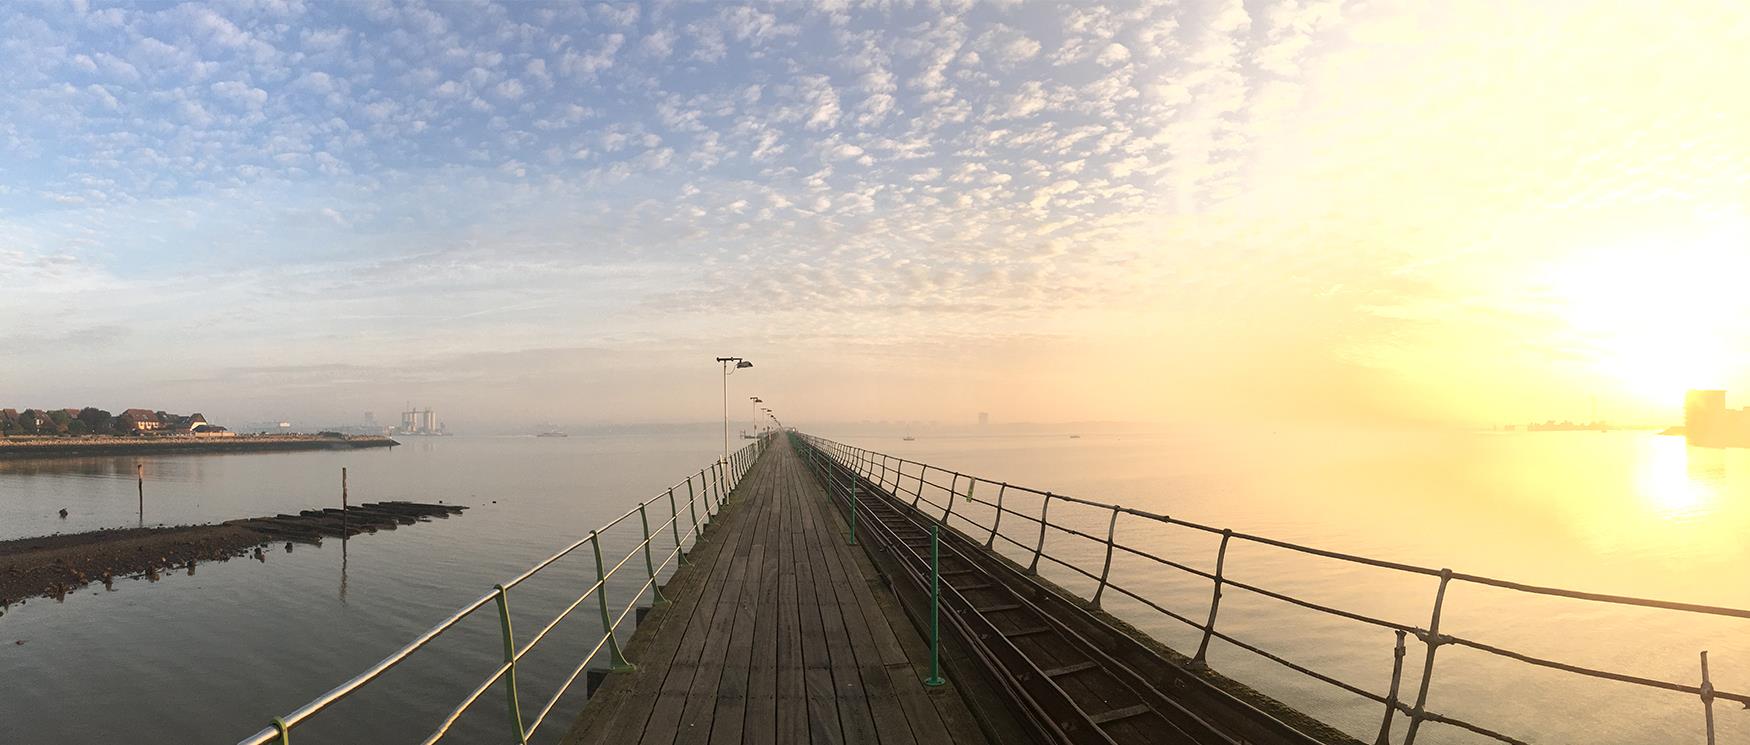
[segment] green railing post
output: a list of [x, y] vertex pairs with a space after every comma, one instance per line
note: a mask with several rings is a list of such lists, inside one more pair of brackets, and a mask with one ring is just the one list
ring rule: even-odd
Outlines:
[[924, 682], [925, 686], [935, 687], [943, 685], [946, 681], [941, 677], [939, 665], [939, 606], [940, 602], [939, 581], [940, 576], [939, 565], [939, 536], [938, 525], [931, 524], [931, 597], [930, 620], [931, 628], [930, 651], [930, 676]]
[[699, 539], [702, 536], [700, 523], [697, 514], [695, 495], [691, 477], [687, 481], [689, 497], [689, 511], [693, 525], [694, 540], [696, 546]]
[[1047, 528], [1050, 524], [1048, 520], [1048, 510], [1053, 494], [1047, 491], [1043, 499], [1040, 519], [1040, 525], [1038, 541], [1033, 558], [1027, 570], [1029, 574], [1037, 574], [1037, 568], [1042, 554]]
[[647, 571], [653, 594], [653, 605], [666, 605], [668, 601], [662, 594], [661, 586], [657, 579], [651, 553], [651, 540], [650, 531], [646, 514], [646, 504], [640, 503], [639, 508], [639, 514], [643, 530], [644, 541], [643, 550], [647, 567]]
[[857, 518], [858, 496], [858, 486], [854, 472], [851, 477], [850, 496], [850, 509], [849, 524], [850, 530], [849, 541], [850, 545], [857, 545]]
[[617, 641], [610, 613], [606, 594], [607, 587], [598, 531], [592, 530], [589, 535], [595, 560], [599, 606], [604, 633], [611, 655], [611, 669], [616, 672], [630, 671], [636, 668], [625, 659]]
[[671, 510], [671, 519], [670, 524], [672, 531], [678, 563], [683, 566], [690, 563], [683, 548], [679, 531], [678, 510], [672, 486], [667, 492]]
[[517, 691], [515, 646], [508, 606], [506, 588], [500, 584], [495, 586], [497, 593], [496, 600], [500, 618], [505, 662], [510, 666], [506, 674], [506, 687], [508, 708], [516, 737], [516, 741], [524, 745], [528, 742], [527, 734], [521, 714]]
[[724, 505], [726, 505], [729, 497], [728, 491], [727, 470], [727, 465], [726, 461], [719, 461], [716, 467], [718, 484], [718, 504], [720, 512]]
[[289, 726], [279, 717], [275, 717], [272, 721], [272, 725], [277, 732], [279, 745], [289, 745]]

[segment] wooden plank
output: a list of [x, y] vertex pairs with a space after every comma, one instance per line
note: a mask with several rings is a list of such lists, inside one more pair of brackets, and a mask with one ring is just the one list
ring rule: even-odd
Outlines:
[[[708, 625], [730, 564], [720, 533], [699, 541], [689, 555], [690, 565], [678, 571], [667, 586], [675, 603], [658, 612], [654, 625], [640, 629], [637, 635], [651, 639], [649, 646], [630, 658], [640, 666], [621, 681], [613, 680], [592, 699], [564, 742], [568, 745], [619, 745], [628, 739], [640, 739], [664, 702], [661, 693], [675, 674], [678, 661], [683, 667], [698, 659], [697, 634], [688, 631]], [[722, 523], [727, 526], [738, 519], [741, 511], [735, 511]], [[677, 714], [663, 716], [671, 722]], [[666, 703], [675, 704], [672, 694]], [[659, 731], [654, 740], [663, 739]]]
[[[798, 567], [801, 562], [796, 550], [798, 530], [795, 489], [783, 488], [781, 492], [781, 510], [784, 528], [779, 540], [781, 551], [776, 690], [776, 743], [807, 743], [809, 732], [801, 622], [801, 608]], [[776, 470], [790, 470], [788, 459], [779, 459]], [[779, 447], [778, 455], [789, 450], [787, 443]]]
[[[829, 580], [822, 591], [834, 593], [836, 600], [833, 607], [845, 636], [844, 647], [828, 647], [834, 656], [834, 674], [840, 696], [840, 712], [845, 722], [846, 740], [852, 742], [879, 742], [885, 745], [916, 745], [906, 712], [899, 702], [868, 621], [857, 600], [855, 586], [866, 586], [860, 576], [852, 578], [846, 570], [849, 548], [838, 534], [837, 525], [826, 513], [836, 506], [816, 484], [808, 484], [801, 495], [812, 527], [821, 540], [817, 545], [820, 560]], [[841, 673], [856, 681], [855, 690], [842, 678]], [[840, 656], [847, 652], [850, 658], [842, 666]], [[861, 699], [853, 703], [845, 700], [852, 697]]]
[[833, 693], [845, 741], [853, 743], [878, 742], [873, 716], [869, 708], [868, 694], [864, 686], [830, 569], [826, 563], [826, 555], [836, 547], [837, 537], [823, 526], [819, 509], [824, 500], [823, 492], [816, 498], [804, 489], [804, 505], [802, 513], [809, 550], [824, 639], [834, 686]]
[[766, 492], [762, 507], [765, 522], [756, 542], [762, 552], [763, 560], [758, 576], [758, 591], [750, 652], [747, 695], [742, 738], [719, 743], [714, 732], [713, 745], [732, 745], [736, 743], [771, 743], [777, 741], [777, 662], [779, 597], [782, 554], [782, 536], [780, 502], [775, 493]]
[[[716, 692], [715, 711], [708, 742], [741, 744], [744, 730], [756, 608], [759, 600], [759, 581], [764, 563], [765, 545], [758, 539], [766, 530], [767, 511], [760, 509], [754, 528], [748, 528], [751, 535], [747, 564], [748, 568], [743, 577], [741, 591], [735, 607], [734, 622]], [[766, 494], [762, 491], [755, 491], [760, 497]]]
[[[729, 509], [714, 517], [709, 537], [694, 550], [694, 564], [677, 574], [668, 591], [672, 604], [657, 612], [632, 642], [639, 670], [615, 677], [586, 708], [565, 745], [628, 745], [634, 741], [667, 745], [749, 745], [768, 743], [935, 745], [985, 741], [981, 733], [962, 729], [970, 718], [952, 686], [930, 692], [922, 686], [916, 650], [924, 647], [915, 629], [900, 616], [866, 555], [845, 543], [844, 520], [795, 449], [780, 439], [749, 471]], [[963, 727], [944, 726], [955, 711]]]
[[717, 689], [722, 679], [730, 639], [733, 635], [739, 598], [742, 591], [749, 558], [747, 552], [752, 540], [753, 531], [747, 529], [746, 521], [735, 521], [733, 531], [726, 531], [726, 537], [735, 541], [735, 553], [711, 622], [708, 626], [698, 662], [693, 671], [693, 678], [685, 693], [685, 701], [673, 741], [677, 745], [702, 745], [709, 742], [717, 699]]
[[848, 577], [853, 571], [860, 578], [849, 583], [881, 652], [881, 662], [913, 736], [920, 745], [962, 745], [987, 742], [986, 737], [976, 724], [965, 704], [958, 695], [933, 695], [953, 692], [954, 682], [945, 688], [929, 689], [921, 684], [927, 672], [927, 643], [900, 610], [897, 600], [880, 576], [868, 555], [861, 550], [847, 547], [843, 555]]
[[790, 493], [796, 501], [794, 511], [797, 530], [792, 538], [798, 555], [797, 581], [803, 656], [803, 676], [808, 714], [809, 740], [818, 745], [844, 742], [825, 628], [822, 618], [820, 599], [816, 589], [808, 524], [802, 512], [803, 505], [800, 501], [802, 470], [799, 466], [791, 469]]

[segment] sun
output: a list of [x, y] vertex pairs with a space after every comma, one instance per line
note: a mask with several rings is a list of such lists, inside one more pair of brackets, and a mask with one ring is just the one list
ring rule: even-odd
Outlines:
[[1750, 241], [1743, 230], [1725, 230], [1691, 238], [1650, 239], [1582, 251], [1556, 267], [1549, 278], [1558, 315], [1597, 374], [1616, 382], [1621, 392], [1647, 402], [1669, 403], [1689, 388], [1724, 387], [1744, 361], [1742, 349], [1750, 319]]

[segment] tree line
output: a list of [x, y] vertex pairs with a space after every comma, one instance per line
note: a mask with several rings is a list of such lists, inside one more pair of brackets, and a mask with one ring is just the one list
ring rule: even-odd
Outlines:
[[10, 410], [0, 411], [0, 435], [7, 436], [32, 435], [101, 435], [130, 434], [134, 429], [119, 418], [107, 411], [93, 407], [87, 407], [74, 413], [61, 409], [46, 410], [26, 409], [21, 412]]

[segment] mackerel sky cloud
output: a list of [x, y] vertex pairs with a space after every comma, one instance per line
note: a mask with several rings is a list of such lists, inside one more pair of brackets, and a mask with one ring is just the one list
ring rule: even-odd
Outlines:
[[[714, 390], [691, 390], [714, 353], [764, 354], [762, 373], [829, 416], [892, 418], [999, 407], [1044, 418], [1074, 415], [1037, 402], [1116, 348], [1200, 343], [1211, 360], [1240, 358], [1194, 321], [1200, 311], [1255, 300], [1260, 324], [1279, 313], [1361, 317], [1381, 333], [1312, 360], [1262, 330], [1256, 344], [1286, 346], [1294, 364], [1386, 366], [1395, 329], [1416, 282], [1390, 270], [1428, 257], [1389, 247], [1380, 280], [1342, 285], [1309, 236], [1337, 241], [1353, 222], [1322, 198], [1284, 209], [1283, 193], [1334, 167], [1282, 133], [1289, 120], [1335, 138], [1349, 119], [1318, 118], [1317, 103], [1419, 30], [1416, 14], [1386, 5], [1325, 2], [1020, 3], [336, 3], [265, 0], [208, 4], [6, 4], [0, 16], [0, 342], [37, 353], [0, 362], [0, 379], [22, 405], [205, 406], [239, 416], [349, 416], [419, 398], [449, 407], [458, 421], [514, 420], [553, 408], [575, 418], [705, 418]], [[860, 387], [885, 381], [895, 398], [837, 407], [820, 374]], [[992, 390], [987, 373], [1009, 365], [1038, 370], [1037, 385]], [[1174, 362], [1152, 352], [1119, 392], [1143, 391]], [[1125, 406], [1087, 397], [1072, 405], [1093, 416], [1125, 418]], [[1373, 71], [1366, 82], [1388, 93], [1398, 84]]]

